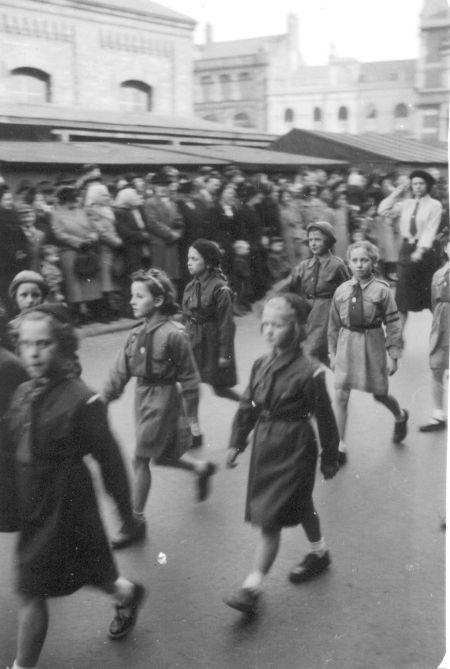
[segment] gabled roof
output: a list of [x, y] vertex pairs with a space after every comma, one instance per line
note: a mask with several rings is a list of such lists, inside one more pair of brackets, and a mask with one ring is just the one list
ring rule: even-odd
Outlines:
[[447, 144], [431, 145], [411, 137], [400, 134], [389, 134], [367, 133], [358, 135], [298, 129], [294, 129], [274, 142], [271, 146], [276, 150], [303, 153], [319, 156], [329, 157], [357, 162], [367, 160], [375, 162], [383, 162], [413, 164], [448, 164]]
[[185, 15], [164, 6], [151, 0], [73, 0], [74, 4], [83, 6], [90, 5], [99, 7], [112, 8], [126, 12], [136, 13], [137, 14], [146, 15], [150, 17], [166, 19], [173, 21], [187, 23], [195, 25], [195, 20]]
[[212, 42], [198, 46], [198, 59], [204, 59], [228, 58], [232, 57], [250, 55], [256, 55], [262, 52], [268, 52], [280, 41], [286, 36], [283, 35], [268, 36], [238, 40], [233, 40], [218, 42]]

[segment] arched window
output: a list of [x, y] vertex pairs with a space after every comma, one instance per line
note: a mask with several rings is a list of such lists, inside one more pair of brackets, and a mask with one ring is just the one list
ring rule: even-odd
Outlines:
[[22, 67], [14, 69], [10, 72], [9, 87], [9, 92], [12, 100], [16, 102], [34, 104], [43, 104], [51, 102], [51, 78], [49, 74], [41, 70], [30, 67]]
[[409, 113], [408, 107], [405, 103], [400, 103], [395, 106], [394, 111], [394, 130], [397, 132], [408, 132], [410, 128]]
[[284, 121], [287, 123], [292, 123], [294, 120], [294, 110], [291, 108], [287, 108], [284, 113]]
[[408, 116], [408, 109], [407, 105], [403, 103], [398, 103], [400, 104], [397, 104], [394, 110], [394, 117], [398, 119], [399, 118], [407, 118]]
[[367, 105], [365, 110], [364, 129], [367, 131], [371, 132], [376, 130], [378, 112], [374, 104], [371, 103]]
[[346, 106], [341, 106], [338, 111], [338, 120], [341, 121], [347, 121], [349, 116], [348, 109]]
[[321, 108], [317, 107], [315, 107], [313, 111], [313, 119], [315, 123], [320, 123], [322, 120], [322, 112]]
[[147, 112], [152, 110], [152, 88], [144, 82], [135, 80], [128, 80], [120, 84], [120, 98], [122, 110], [123, 109], [130, 112]]
[[249, 93], [248, 86], [251, 79], [250, 73], [246, 72], [241, 72], [238, 76], [238, 81], [240, 97], [243, 98], [248, 97]]
[[201, 77], [201, 85], [203, 101], [208, 103], [212, 98], [213, 80], [211, 76], [206, 75]]
[[234, 125], [242, 127], [252, 127], [252, 123], [250, 118], [247, 113], [243, 112], [242, 112], [235, 114], [233, 121]]
[[226, 74], [222, 74], [219, 78], [222, 99], [226, 100], [231, 98], [231, 83], [230, 76]]

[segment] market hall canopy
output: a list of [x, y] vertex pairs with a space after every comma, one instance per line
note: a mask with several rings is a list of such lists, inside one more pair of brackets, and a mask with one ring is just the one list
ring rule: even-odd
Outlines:
[[317, 167], [345, 166], [346, 162], [296, 155], [258, 148], [232, 145], [177, 146], [97, 142], [38, 142], [0, 141], [0, 161], [5, 164], [60, 166], [79, 165], [93, 163], [105, 166], [153, 166], [174, 165], [182, 167], [203, 165], [222, 166], [233, 164], [241, 167], [261, 170], [284, 169], [294, 170], [302, 166]]
[[443, 144], [435, 145], [423, 142], [411, 137], [400, 134], [388, 134], [366, 133], [359, 135], [305, 130], [296, 128], [274, 141], [271, 146], [274, 150], [345, 160], [353, 166], [365, 168], [369, 167], [389, 170], [401, 166], [407, 167], [422, 166], [446, 166], [448, 161], [447, 145]]

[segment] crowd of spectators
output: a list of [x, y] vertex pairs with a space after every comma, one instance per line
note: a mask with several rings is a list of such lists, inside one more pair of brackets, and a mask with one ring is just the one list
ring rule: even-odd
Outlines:
[[[130, 275], [136, 270], [157, 267], [167, 272], [181, 294], [189, 278], [185, 262], [189, 246], [199, 237], [215, 241], [221, 249], [223, 270], [235, 295], [235, 314], [242, 315], [276, 282], [285, 277], [298, 262], [310, 256], [306, 230], [309, 223], [326, 220], [333, 226], [336, 239], [334, 253], [344, 259], [347, 247], [353, 241], [366, 238], [379, 246], [381, 255], [381, 273], [394, 283], [401, 240], [397, 218], [378, 214], [378, 206], [407, 176], [376, 173], [368, 175], [357, 169], [347, 171], [303, 170], [292, 176], [259, 173], [245, 174], [233, 165], [221, 171], [206, 166], [188, 174], [168, 166], [153, 174], [128, 174], [109, 182], [96, 165], [86, 165], [79, 176], [61, 174], [56, 181], [22, 182], [13, 193], [5, 182], [0, 184], [0, 297], [14, 317], [14, 306], [8, 302], [8, 289], [14, 276], [23, 269], [39, 272], [47, 283], [47, 300], [67, 302], [76, 324], [81, 325], [91, 320], [107, 321], [130, 315], [128, 301]], [[444, 209], [441, 226], [448, 225], [447, 180], [434, 169], [435, 184], [433, 196], [442, 202]]]

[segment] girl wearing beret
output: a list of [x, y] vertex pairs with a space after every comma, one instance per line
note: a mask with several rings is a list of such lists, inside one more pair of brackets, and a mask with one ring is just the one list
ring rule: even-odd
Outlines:
[[221, 253], [216, 243], [199, 238], [191, 245], [188, 255], [188, 269], [193, 279], [185, 288], [182, 303], [183, 314], [186, 322], [186, 327], [202, 382], [210, 384], [217, 395], [238, 401], [240, 397], [232, 388], [237, 382], [234, 346], [235, 324], [233, 318], [233, 300], [231, 290], [220, 269]]
[[338, 286], [349, 278], [349, 272], [343, 260], [333, 254], [331, 250], [336, 240], [332, 224], [325, 221], [318, 221], [309, 225], [307, 230], [309, 247], [312, 254], [311, 258], [301, 261], [294, 269], [286, 280], [277, 285], [275, 289], [281, 292], [288, 291], [299, 295], [305, 299], [310, 309], [306, 323], [306, 340], [303, 348], [312, 356], [329, 366], [327, 331], [329, 312], [333, 295]]

